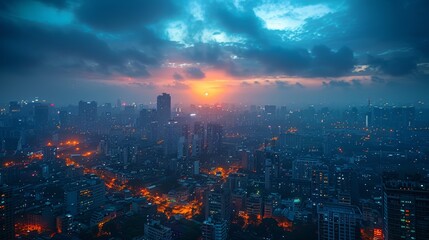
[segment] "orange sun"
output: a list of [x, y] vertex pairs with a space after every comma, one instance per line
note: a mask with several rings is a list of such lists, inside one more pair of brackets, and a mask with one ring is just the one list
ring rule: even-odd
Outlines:
[[203, 82], [193, 82], [191, 85], [192, 92], [195, 99], [206, 102], [216, 102], [221, 100], [225, 93], [225, 89], [223, 86], [222, 82], [218, 81], [205, 81]]

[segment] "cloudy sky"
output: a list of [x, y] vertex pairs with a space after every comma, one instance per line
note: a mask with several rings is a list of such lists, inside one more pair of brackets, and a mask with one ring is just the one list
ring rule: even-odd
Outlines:
[[328, 0], [324, 1], [310, 0], [248, 0], [123, 0], [9, 0], [0, 2], [0, 102], [38, 97], [60, 104], [74, 103], [81, 99], [102, 102], [115, 102], [118, 97], [128, 102], [149, 103], [161, 92], [170, 92], [174, 103], [209, 103], [224, 102], [290, 105], [295, 104], [365, 104], [369, 98], [374, 103], [406, 104], [429, 100], [429, 1], [423, 0]]

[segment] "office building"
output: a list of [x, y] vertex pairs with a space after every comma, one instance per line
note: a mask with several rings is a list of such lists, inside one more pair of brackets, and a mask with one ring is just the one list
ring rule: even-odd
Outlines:
[[318, 240], [352, 240], [359, 239], [360, 234], [359, 231], [361, 216], [362, 215], [358, 207], [350, 205], [335, 204], [331, 203], [326, 203], [328, 204], [318, 205], [317, 209], [318, 221]]
[[13, 115], [16, 114], [20, 113], [21, 111], [21, 104], [19, 102], [15, 101], [11, 101], [10, 103], [9, 101], [9, 114]]
[[81, 122], [83, 124], [87, 126], [94, 123], [97, 119], [97, 103], [94, 101], [88, 102], [84, 101], [80, 101], [79, 104], [78, 109], [78, 113], [79, 119]]
[[226, 240], [228, 235], [227, 234], [227, 221], [225, 220], [214, 220], [210, 218], [209, 219], [203, 222], [202, 229], [202, 239], [205, 240]]
[[48, 105], [35, 105], [34, 108], [34, 122], [37, 128], [38, 127], [45, 127], [48, 125], [49, 117], [49, 109]]
[[215, 189], [207, 192], [205, 198], [206, 196], [205, 203], [205, 218], [207, 219], [210, 217], [215, 220], [230, 220], [231, 213], [230, 194], [228, 189], [218, 188]]
[[170, 120], [171, 116], [171, 97], [170, 95], [166, 93], [162, 93], [162, 95], [159, 95], [157, 98], [157, 111], [158, 121], [163, 124], [165, 124]]
[[161, 222], [152, 220], [152, 221], [147, 224], [145, 224], [144, 229], [144, 239], [147, 240], [171, 240], [172, 238], [172, 231], [171, 229], [160, 224], [160, 223]]
[[105, 186], [103, 181], [97, 177], [93, 176], [87, 177], [87, 179], [82, 180], [66, 185], [64, 193], [66, 209], [67, 213], [74, 215], [86, 212], [90, 210], [94, 210], [99, 207], [103, 205], [105, 201]]
[[429, 239], [429, 184], [426, 182], [413, 181], [409, 180], [385, 179], [383, 189], [383, 232], [386, 240], [407, 239]]
[[13, 196], [13, 192], [12, 188], [6, 185], [1, 185], [0, 188], [0, 239], [14, 239], [15, 235], [14, 228], [14, 213]]
[[222, 142], [223, 129], [221, 125], [213, 123], [209, 123], [208, 125], [207, 123], [207, 142], [206, 140], [207, 152], [209, 154], [218, 154], [221, 152]]
[[319, 159], [308, 157], [305, 158], [300, 158], [293, 161], [292, 166], [292, 177], [293, 179], [306, 180], [311, 180], [312, 178], [312, 168], [320, 163]]

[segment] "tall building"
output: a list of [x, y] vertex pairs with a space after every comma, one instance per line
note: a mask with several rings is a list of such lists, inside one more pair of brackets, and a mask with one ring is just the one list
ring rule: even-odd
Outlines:
[[144, 226], [144, 239], [147, 240], [171, 240], [172, 238], [172, 230], [169, 228], [162, 225], [161, 225], [159, 221], [153, 221], [152, 219], [152, 221]]
[[429, 183], [409, 180], [385, 179], [383, 189], [383, 229], [385, 240], [408, 239], [429, 239]]
[[292, 164], [292, 177], [293, 179], [306, 180], [311, 180], [312, 176], [312, 171], [313, 167], [319, 164], [319, 160], [314, 158], [309, 157], [307, 158], [302, 158], [294, 160]]
[[78, 109], [78, 114], [80, 119], [84, 124], [93, 123], [97, 120], [97, 102], [93, 101], [89, 102], [84, 101], [80, 101], [79, 104]]
[[271, 189], [271, 174], [272, 164], [271, 159], [265, 159], [265, 165], [264, 180], [265, 190], [270, 191]]
[[171, 116], [171, 97], [170, 95], [166, 93], [162, 93], [162, 95], [159, 95], [157, 98], [157, 107], [158, 121], [163, 124], [165, 124], [170, 120]]
[[323, 164], [319, 164], [315, 166], [314, 165], [311, 174], [311, 190], [312, 198], [313, 202], [319, 203], [324, 201], [328, 199], [329, 195], [329, 170], [327, 165]]
[[262, 217], [263, 213], [263, 204], [261, 195], [253, 194], [251, 196], [246, 199], [246, 211], [248, 215], [254, 215], [260, 217]]
[[34, 108], [34, 121], [37, 127], [46, 127], [48, 123], [49, 117], [49, 107], [46, 105], [35, 105]]
[[16, 114], [21, 112], [21, 104], [19, 102], [15, 101], [11, 101], [10, 103], [9, 101], [9, 114]]
[[228, 178], [228, 182], [227, 183], [230, 190], [233, 191], [237, 189], [246, 189], [248, 184], [248, 175], [243, 173], [231, 173]]
[[42, 148], [43, 155], [43, 159], [46, 161], [52, 161], [56, 159], [57, 155], [57, 147], [50, 146], [46, 146]]
[[[168, 121], [168, 124], [164, 126], [163, 130], [164, 151], [165, 155], [176, 155], [178, 152], [178, 146], [181, 130], [180, 126], [177, 121]], [[184, 141], [183, 139], [182, 146], [186, 145], [185, 144]], [[185, 152], [182, 152], [182, 155], [185, 155]]]
[[345, 197], [349, 198], [352, 203], [355, 204], [357, 203], [358, 193], [358, 184], [356, 180], [356, 170], [352, 168], [346, 167], [337, 167], [334, 172], [333, 175], [336, 193], [337, 194], [337, 198], [341, 201]]
[[223, 129], [221, 125], [213, 123], [209, 123], [208, 125], [207, 123], [207, 139], [206, 143], [207, 147], [207, 153], [210, 154], [219, 154], [221, 150], [222, 145], [222, 141]]
[[329, 203], [322, 205], [318, 205], [317, 209], [318, 219], [318, 240], [351, 240], [360, 239], [359, 230], [361, 215], [362, 215], [358, 207], [350, 205], [335, 204], [331, 203]]
[[59, 113], [59, 121], [61, 128], [65, 128], [70, 126], [71, 120], [71, 112], [63, 110], [62, 109]]
[[226, 240], [228, 235], [227, 234], [227, 221], [225, 220], [214, 220], [210, 218], [209, 219], [203, 222], [202, 229], [202, 239], [205, 240]]
[[71, 234], [73, 230], [73, 216], [70, 214], [64, 214], [66, 215], [57, 216], [56, 221], [56, 225], [57, 231], [58, 233], [67, 234]]
[[228, 189], [218, 188], [215, 189], [207, 192], [205, 198], [206, 196], [205, 203], [205, 216], [207, 220], [210, 217], [215, 220], [225, 220], [229, 221], [230, 220], [231, 212], [231, 208], [230, 193]]
[[103, 205], [105, 201], [105, 187], [103, 181], [97, 177], [91, 176], [90, 178], [76, 182], [66, 185], [64, 193], [66, 209], [67, 213], [74, 215], [86, 212], [90, 210], [93, 210]]
[[157, 114], [156, 109], [142, 109], [139, 114], [138, 124], [140, 129], [142, 130], [143, 137], [152, 141], [154, 141], [158, 140], [159, 135], [159, 125], [157, 119]]
[[205, 131], [204, 124], [200, 122], [195, 122], [194, 125], [194, 129], [192, 137], [192, 157], [199, 157], [201, 154], [204, 148], [205, 144]]
[[0, 185], [0, 239], [14, 239], [15, 235], [14, 230], [14, 215], [13, 196], [13, 192], [12, 188], [6, 185], [2, 185], [1, 187]]

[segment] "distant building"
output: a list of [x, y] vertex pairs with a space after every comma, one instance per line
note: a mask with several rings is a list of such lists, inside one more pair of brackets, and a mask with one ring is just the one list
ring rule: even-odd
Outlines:
[[360, 233], [359, 231], [361, 216], [362, 215], [358, 207], [349, 205], [335, 204], [328, 203], [330, 204], [319, 205], [317, 209], [318, 219], [318, 240], [352, 240], [359, 239]]
[[97, 177], [92, 176], [88, 179], [82, 180], [66, 185], [64, 194], [65, 200], [66, 209], [67, 213], [74, 215], [86, 212], [86, 211], [93, 210], [103, 205], [105, 201], [105, 187], [103, 181]]
[[67, 214], [56, 217], [56, 221], [57, 233], [67, 234], [71, 234], [73, 230], [73, 222], [74, 220], [72, 215], [70, 214]]
[[231, 205], [230, 194], [228, 189], [217, 188], [215, 189], [206, 193], [205, 206], [205, 215], [206, 219], [211, 218], [215, 220], [230, 220], [231, 212]]
[[93, 125], [96, 122], [97, 118], [97, 102], [93, 101], [89, 102], [84, 101], [80, 101], [79, 103], [78, 110], [78, 115], [81, 122], [85, 127], [89, 127]]
[[13, 192], [12, 188], [6, 185], [2, 185], [1, 187], [0, 185], [0, 239], [14, 239], [15, 237], [14, 226], [15, 222], [14, 215]]
[[313, 201], [318, 203], [328, 199], [329, 197], [329, 170], [327, 165], [321, 164], [319, 164], [315, 166], [314, 165], [311, 171], [311, 189], [312, 199]]
[[407, 180], [385, 179], [383, 189], [383, 229], [385, 240], [406, 239], [429, 239], [429, 184], [426, 182], [413, 181]]
[[305, 157], [307, 158], [302, 158], [294, 160], [292, 164], [292, 177], [293, 179], [306, 180], [311, 180], [312, 178], [312, 171], [313, 167], [319, 164], [320, 162], [318, 159], [309, 157]]
[[248, 175], [243, 173], [231, 173], [228, 178], [228, 186], [231, 191], [233, 191], [237, 189], [245, 189], [247, 188], [248, 180]]
[[195, 122], [194, 124], [194, 128], [192, 142], [192, 156], [195, 157], [199, 157], [202, 153], [204, 149], [205, 145], [205, 140], [206, 134], [204, 124], [201, 122]]
[[9, 114], [13, 115], [16, 114], [20, 113], [21, 111], [21, 104], [19, 102], [15, 101], [11, 101], [10, 103], [9, 101]]
[[257, 216], [262, 217], [263, 213], [263, 206], [262, 197], [258, 195], [254, 194], [251, 195], [251, 196], [246, 199], [246, 213], [249, 215], [253, 215]]
[[34, 108], [34, 120], [36, 127], [45, 127], [48, 125], [49, 117], [49, 109], [48, 105], [35, 105]]
[[171, 116], [171, 97], [170, 95], [166, 93], [162, 93], [162, 95], [159, 95], [157, 98], [157, 109], [158, 121], [163, 124], [165, 124], [170, 120]]
[[202, 239], [205, 240], [226, 240], [228, 235], [226, 234], [228, 233], [227, 228], [228, 225], [226, 220], [217, 220], [217, 221], [210, 218], [209, 219], [203, 222], [202, 229]]
[[223, 129], [221, 125], [213, 123], [209, 123], [208, 125], [207, 123], [207, 139], [206, 143], [207, 147], [207, 153], [210, 154], [219, 154], [221, 151], [222, 143]]
[[265, 159], [265, 165], [264, 180], [265, 190], [270, 191], [271, 187], [271, 174], [272, 164], [271, 159]]
[[43, 154], [43, 160], [48, 161], [52, 161], [56, 159], [57, 155], [57, 147], [51, 146], [46, 146], [42, 148]]
[[144, 239], [147, 240], [171, 240], [172, 238], [172, 230], [169, 228], [162, 225], [161, 225], [159, 221], [151, 221], [151, 222], [145, 225], [144, 228]]

